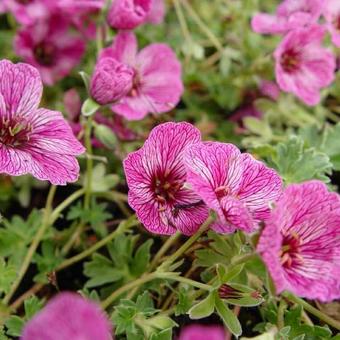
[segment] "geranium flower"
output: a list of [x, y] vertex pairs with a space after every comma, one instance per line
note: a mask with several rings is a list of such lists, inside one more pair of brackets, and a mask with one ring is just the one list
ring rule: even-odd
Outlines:
[[58, 295], [50, 301], [44, 309], [36, 314], [25, 326], [20, 340], [107, 340], [111, 340], [111, 325], [104, 313], [94, 302], [91, 302], [74, 293], [63, 292]]
[[256, 229], [256, 223], [264, 220], [269, 216], [270, 210], [269, 203], [276, 200], [280, 196], [282, 183], [280, 178], [275, 171], [267, 167], [261, 162], [256, 160], [249, 154], [241, 154], [237, 147], [232, 144], [228, 144], [216, 142], [202, 142], [188, 146], [184, 154], [184, 160], [187, 171], [187, 180], [191, 185], [194, 191], [199, 194], [207, 205], [218, 213], [219, 220], [213, 225], [213, 229], [218, 232], [227, 233], [239, 229], [250, 232]]
[[193, 324], [183, 328], [180, 333], [179, 340], [208, 340], [206, 339], [213, 340], [224, 340], [226, 339], [226, 335], [223, 327], [218, 325], [209, 326], [197, 324]]
[[264, 13], [260, 13], [254, 16], [251, 23], [253, 30], [258, 33], [265, 34], [284, 34], [289, 31], [316, 23], [321, 15], [323, 5], [323, 0], [284, 0], [278, 7], [275, 15], [271, 15]]
[[133, 29], [145, 22], [149, 13], [151, 6], [151, 0], [114, 0], [109, 10], [107, 19], [108, 23], [112, 28], [117, 29]]
[[257, 248], [269, 270], [275, 284], [277, 293], [287, 290], [302, 297], [324, 301], [329, 301], [340, 297], [340, 200], [338, 194], [328, 192], [327, 188], [321, 181], [310, 181], [302, 184], [294, 184], [287, 187], [267, 222], [260, 238]]
[[332, 42], [338, 47], [340, 47], [340, 2], [337, 0], [327, 0], [324, 5], [323, 14], [325, 18], [327, 23], [326, 25], [332, 37]]
[[165, 5], [164, 0], [151, 0], [150, 10], [147, 16], [146, 21], [151, 23], [152, 24], [156, 24], [154, 25], [160, 24], [164, 21], [165, 11]]
[[[80, 121], [81, 115], [81, 99], [76, 89], [72, 88], [64, 93], [64, 97], [63, 100], [65, 109], [66, 117], [73, 131], [74, 135], [82, 137], [84, 134], [84, 128]], [[137, 134], [132, 130], [127, 127], [122, 116], [116, 115], [105, 116], [98, 111], [94, 115], [94, 122], [109, 127], [112, 131], [120, 140], [125, 141], [132, 141], [137, 138]], [[102, 148], [105, 146], [93, 136], [92, 141], [92, 145], [97, 148]]]
[[276, 62], [276, 79], [281, 89], [287, 92], [293, 93], [308, 105], [316, 105], [320, 100], [320, 89], [329, 85], [333, 82], [336, 65], [335, 57], [332, 52], [325, 48], [321, 45], [325, 32], [324, 28], [316, 25], [306, 28], [297, 29], [288, 33], [277, 48], [274, 54]]
[[32, 25], [21, 28], [16, 35], [14, 44], [15, 50], [17, 55], [23, 58], [24, 61], [36, 67], [40, 72], [43, 82], [48, 85], [52, 85], [57, 81], [67, 76], [80, 61], [85, 51], [85, 44], [83, 39], [76, 33], [70, 31], [70, 21], [65, 17], [58, 15], [53, 15], [45, 20], [41, 20]]
[[17, 176], [29, 173], [41, 180], [47, 180], [54, 184], [62, 185], [67, 183], [76, 181], [79, 175], [79, 166], [75, 156], [85, 152], [84, 148], [74, 136], [70, 127], [59, 112], [38, 108], [42, 93], [42, 84], [38, 71], [32, 66], [25, 64], [13, 64], [9, 61], [3, 59], [0, 64], [0, 172], [13, 176]]
[[149, 45], [137, 53], [137, 41], [135, 35], [131, 32], [119, 32], [112, 46], [103, 50], [101, 54], [100, 58], [113, 58], [132, 67], [134, 71], [133, 88], [128, 94], [111, 107], [114, 112], [123, 116], [129, 120], [138, 120], [143, 118], [149, 113], [161, 113], [168, 112], [176, 106], [180, 99], [183, 90], [183, 86], [181, 78], [181, 66], [175, 54], [170, 47], [165, 44], [156, 43]]
[[186, 174], [182, 159], [185, 147], [200, 141], [200, 132], [190, 124], [184, 123], [166, 123], [158, 126], [152, 130], [143, 147], [137, 151], [130, 153], [124, 161], [124, 167], [129, 189], [129, 204], [136, 212], [138, 218], [149, 231], [159, 234], [173, 234], [178, 230], [187, 235], [194, 234], [208, 216], [208, 210], [199, 196], [185, 186]]
[[38, 20], [42, 19], [46, 17], [53, 11], [57, 8], [57, 1], [43, 0], [2, 0], [4, 5], [7, 10], [13, 14], [17, 22], [24, 25], [32, 25]]
[[106, 105], [111, 104], [122, 98], [124, 96], [132, 89], [133, 84], [134, 70], [130, 67], [112, 58], [102, 58], [97, 63], [90, 82], [90, 92], [93, 99], [101, 105]]

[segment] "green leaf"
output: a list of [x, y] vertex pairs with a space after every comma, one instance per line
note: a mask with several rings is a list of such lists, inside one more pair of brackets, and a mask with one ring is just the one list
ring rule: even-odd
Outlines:
[[2, 292], [7, 293], [9, 290], [17, 275], [16, 269], [12, 266], [5, 262], [4, 258], [0, 258], [0, 293]]
[[8, 319], [5, 323], [6, 328], [7, 326], [7, 335], [18, 337], [21, 335], [23, 327], [24, 327], [25, 321], [21, 318], [17, 316], [12, 316], [8, 318]]
[[86, 99], [82, 106], [81, 111], [83, 115], [88, 117], [93, 115], [98, 111], [101, 106], [100, 104], [96, 103], [93, 99], [89, 98], [87, 99]]
[[186, 314], [189, 310], [193, 304], [194, 301], [192, 297], [189, 293], [190, 290], [187, 288], [183, 286], [182, 285], [177, 293], [178, 299], [175, 310], [175, 316], [180, 316], [178, 315]]
[[116, 136], [113, 132], [108, 126], [100, 124], [95, 124], [94, 128], [94, 132], [95, 136], [103, 145], [112, 150], [116, 147], [117, 143], [117, 138]]
[[239, 321], [235, 314], [231, 311], [225, 303], [217, 296], [216, 295], [215, 302], [216, 310], [219, 315], [222, 319], [224, 323], [229, 330], [233, 334], [237, 337], [241, 335], [242, 333], [242, 329]]
[[30, 297], [24, 301], [25, 317], [26, 320], [28, 320], [32, 318], [36, 313], [42, 309], [43, 305], [43, 301], [39, 300], [36, 296], [32, 296]]
[[312, 148], [304, 149], [304, 143], [302, 139], [298, 137], [290, 137], [287, 142], [278, 144], [276, 148], [276, 154], [273, 158], [274, 165], [287, 184], [292, 183], [298, 183], [312, 179], [319, 179], [327, 183], [330, 179], [327, 175], [331, 174], [332, 165], [329, 158], [325, 153], [319, 152]]
[[152, 334], [150, 338], [150, 340], [172, 340], [172, 328], [167, 329], [163, 330], [162, 331], [156, 334], [157, 333]]
[[[220, 284], [226, 283], [229, 282], [240, 274], [244, 267], [244, 264], [240, 264], [238, 265], [226, 267], [223, 267], [223, 265], [219, 265], [218, 268], [220, 268], [218, 272], [219, 274]], [[223, 273], [221, 269], [222, 267], [224, 268], [224, 272]]]
[[149, 239], [138, 248], [132, 260], [131, 267], [130, 265], [131, 270], [131, 274], [137, 277], [144, 273], [146, 271], [151, 258], [150, 249], [153, 243], [153, 239]]
[[214, 312], [215, 302], [215, 292], [213, 292], [208, 295], [205, 299], [201, 301], [197, 304], [190, 308], [188, 312], [190, 318], [193, 319], [199, 319], [204, 318], [209, 316]]

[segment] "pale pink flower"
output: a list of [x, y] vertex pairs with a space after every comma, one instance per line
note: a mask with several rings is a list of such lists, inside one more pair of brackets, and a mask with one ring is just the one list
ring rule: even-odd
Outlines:
[[338, 47], [340, 47], [340, 2], [337, 0], [326, 0], [324, 6], [323, 14], [326, 20], [326, 25], [332, 37], [332, 42]]
[[97, 62], [90, 84], [90, 93], [93, 99], [101, 105], [105, 105], [112, 104], [120, 99], [131, 91], [133, 84], [134, 71], [131, 67], [112, 58], [102, 58]]
[[0, 14], [6, 13], [7, 11], [7, 10], [6, 6], [4, 2], [0, 2]]
[[202, 142], [189, 145], [184, 154], [184, 160], [187, 171], [187, 181], [192, 187], [194, 191], [200, 195], [208, 207], [216, 211], [219, 218], [217, 222], [213, 225], [213, 229], [218, 232], [227, 233], [239, 229], [250, 232], [257, 228], [257, 223], [267, 219], [270, 213], [270, 203], [274, 201], [280, 196], [282, 184], [279, 176], [274, 170], [267, 167], [261, 162], [254, 159], [251, 155], [246, 153], [242, 154], [237, 147], [232, 144], [228, 144], [216, 142]]
[[260, 84], [260, 89], [261, 95], [269, 98], [273, 100], [273, 101], [277, 101], [280, 95], [280, 90], [277, 84], [273, 81], [271, 81], [263, 79]]
[[151, 23], [152, 24], [160, 24], [164, 21], [165, 13], [165, 5], [164, 1], [166, 0], [151, 0], [150, 10], [147, 16], [146, 21]]
[[42, 84], [38, 71], [32, 66], [25, 64], [14, 64], [4, 59], [0, 64], [0, 172], [13, 176], [17, 176], [30, 173], [35, 177], [41, 180], [47, 180], [54, 184], [61, 185], [76, 181], [79, 175], [79, 166], [75, 156], [85, 152], [84, 148], [74, 136], [71, 129], [60, 112], [38, 108], [42, 93]]
[[330, 85], [333, 81], [335, 76], [336, 60], [332, 52], [322, 46], [322, 42], [325, 32], [323, 27], [316, 25], [306, 28], [297, 29], [288, 33], [284, 38], [277, 48], [274, 54], [276, 62], [276, 66], [275, 70], [277, 83], [283, 91], [293, 93], [305, 103], [309, 105], [316, 105], [320, 100], [320, 89]]
[[114, 0], [109, 10], [107, 19], [108, 23], [112, 28], [117, 29], [133, 29], [145, 22], [149, 13], [151, 4], [151, 0]]
[[319, 181], [310, 181], [302, 184], [289, 185], [284, 192], [266, 223], [258, 244], [257, 249], [261, 255], [272, 277], [278, 294], [287, 289], [298, 296], [325, 301], [329, 301], [340, 297], [340, 199], [337, 194], [328, 192], [326, 185]]
[[97, 304], [83, 298], [79, 295], [74, 293], [64, 292], [58, 295], [53, 299], [25, 325], [21, 338], [21, 340], [111, 340], [111, 326], [109, 321], [104, 313]]
[[178, 230], [187, 235], [194, 234], [208, 216], [208, 210], [199, 196], [185, 186], [186, 178], [185, 168], [182, 160], [185, 147], [200, 141], [200, 132], [190, 124], [182, 122], [183, 123], [166, 123], [158, 126], [152, 130], [143, 147], [137, 151], [130, 153], [124, 161], [124, 167], [129, 189], [129, 204], [136, 212], [138, 218], [150, 232], [160, 234], [173, 234]]
[[179, 340], [225, 340], [226, 338], [226, 334], [223, 327], [218, 325], [209, 326], [197, 324], [193, 324], [183, 328], [180, 333]]
[[41, 20], [32, 25], [21, 28], [16, 35], [14, 44], [15, 50], [17, 55], [23, 58], [24, 61], [36, 67], [40, 72], [43, 82], [48, 85], [52, 85], [57, 81], [68, 75], [79, 63], [85, 51], [85, 44], [83, 39], [75, 32], [70, 31], [70, 22], [67, 18], [57, 15], [53, 15], [45, 20]]
[[137, 41], [135, 35], [131, 32], [119, 32], [112, 46], [103, 50], [100, 57], [103, 58], [113, 58], [132, 67], [134, 71], [133, 87], [131, 91], [116, 104], [111, 107], [114, 112], [123, 116], [129, 120], [138, 120], [143, 118], [149, 113], [162, 113], [167, 112], [174, 108], [179, 101], [183, 91], [183, 86], [181, 78], [181, 65], [175, 54], [170, 47], [165, 44], [155, 43], [147, 46], [137, 53]]
[[316, 23], [321, 15], [324, 0], [284, 0], [278, 7], [275, 15], [271, 15], [264, 13], [260, 13], [254, 16], [251, 23], [253, 30], [258, 33], [267, 34], [284, 34], [289, 31]]

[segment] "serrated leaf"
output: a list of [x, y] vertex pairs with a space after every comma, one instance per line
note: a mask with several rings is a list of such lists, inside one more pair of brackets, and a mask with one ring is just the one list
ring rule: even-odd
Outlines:
[[0, 258], [0, 293], [2, 292], [7, 293], [9, 290], [17, 275], [16, 268], [10, 265], [8, 265], [3, 258]]
[[199, 319], [204, 318], [209, 316], [214, 312], [215, 302], [215, 292], [209, 294], [206, 298], [198, 303], [189, 309], [188, 313], [190, 318], [193, 319]]
[[241, 335], [242, 333], [242, 329], [239, 321], [237, 317], [220, 298], [216, 296], [215, 301], [216, 310], [226, 326], [230, 331], [233, 334], [237, 337]]
[[6, 319], [5, 325], [7, 328], [7, 335], [18, 337], [21, 335], [23, 327], [24, 327], [25, 321], [21, 318], [17, 316], [10, 316], [7, 321]]
[[28, 320], [32, 318], [36, 313], [42, 309], [43, 305], [43, 301], [39, 300], [36, 296], [32, 296], [30, 297], [24, 301], [25, 317], [26, 320]]

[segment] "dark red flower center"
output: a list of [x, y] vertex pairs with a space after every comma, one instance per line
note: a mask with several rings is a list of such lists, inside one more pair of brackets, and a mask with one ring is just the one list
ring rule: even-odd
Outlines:
[[218, 200], [222, 200], [221, 199], [229, 194], [229, 191], [227, 187], [225, 186], [221, 186], [217, 188], [216, 187], [215, 192], [216, 196]]
[[25, 5], [30, 3], [34, 1], [32, 0], [16, 0], [17, 3]]
[[151, 187], [152, 192], [154, 192], [156, 199], [160, 204], [161, 206], [167, 203], [168, 204], [174, 203], [176, 201], [176, 197], [175, 197], [177, 193], [181, 188], [183, 184], [179, 181], [173, 178], [169, 175], [156, 175], [153, 179]]
[[139, 91], [141, 84], [141, 78], [137, 70], [135, 70], [135, 74], [134, 74], [132, 87], [129, 93], [128, 92], [128, 96], [133, 97], [135, 97], [139, 95]]
[[32, 125], [23, 119], [9, 119], [3, 118], [0, 121], [0, 144], [2, 144], [11, 147], [17, 147], [22, 145], [29, 141], [32, 130]]
[[56, 63], [55, 62], [56, 50], [55, 46], [50, 43], [44, 42], [42, 42], [35, 46], [34, 51], [34, 55], [39, 64], [43, 65], [44, 66], [51, 66]]
[[334, 25], [337, 31], [338, 30], [340, 33], [340, 13], [335, 20]]
[[302, 263], [303, 262], [303, 258], [301, 254], [301, 248], [300, 250], [301, 241], [300, 237], [295, 233], [291, 233], [283, 237], [283, 241], [280, 253], [281, 263], [283, 267], [287, 268], [291, 268]]
[[300, 57], [299, 53], [291, 49], [292, 50], [288, 50], [282, 54], [280, 62], [281, 66], [285, 72], [290, 73], [291, 73], [299, 69], [300, 63]]

